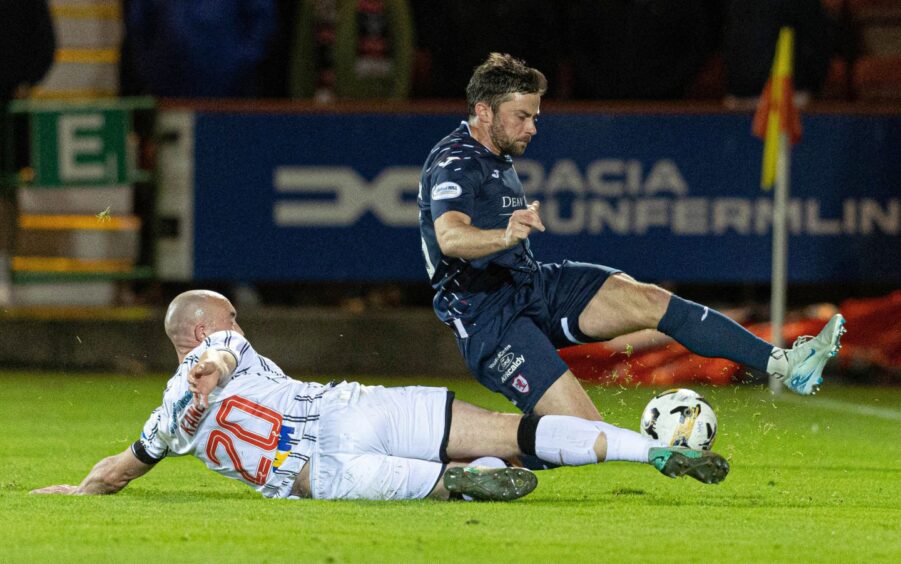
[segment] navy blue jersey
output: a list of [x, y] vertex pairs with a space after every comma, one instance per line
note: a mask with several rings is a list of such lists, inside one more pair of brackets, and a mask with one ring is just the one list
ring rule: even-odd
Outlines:
[[436, 289], [435, 310], [442, 322], [453, 323], [462, 333], [464, 324], [468, 326], [482, 302], [499, 298], [498, 291], [514, 282], [519, 274], [533, 272], [537, 267], [526, 240], [514, 247], [485, 257], [469, 261], [443, 255], [435, 237], [434, 221], [447, 211], [458, 211], [470, 217], [473, 226], [482, 229], [505, 229], [513, 211], [527, 208], [526, 197], [509, 155], [495, 155], [471, 136], [468, 124], [464, 120], [459, 127], [434, 147], [424, 165], [421, 173], [418, 202], [420, 209], [419, 221], [425, 262], [432, 286]]

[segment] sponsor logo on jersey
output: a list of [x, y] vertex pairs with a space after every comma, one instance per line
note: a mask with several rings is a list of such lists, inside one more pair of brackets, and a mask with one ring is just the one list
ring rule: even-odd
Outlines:
[[206, 408], [202, 406], [196, 406], [192, 404], [186, 410], [181, 423], [180, 427], [187, 435], [192, 436], [195, 434], [202, 418], [204, 412]]
[[173, 404], [172, 413], [169, 429], [169, 434], [174, 434], [178, 426], [179, 417], [181, 413], [193, 400], [193, 393], [187, 390], [184, 395], [177, 401]]
[[451, 182], [444, 182], [433, 187], [431, 193], [431, 200], [439, 200], [452, 199], [458, 197], [462, 194], [462, 189], [458, 184]]
[[289, 456], [293, 447], [290, 442], [290, 438], [296, 428], [282, 424], [279, 434], [279, 438], [277, 447], [277, 451], [273, 461], [273, 465], [275, 468], [279, 468]]
[[521, 393], [526, 394], [530, 391], [530, 387], [528, 382], [525, 377], [520, 374], [513, 380], [513, 387]]
[[519, 207], [525, 207], [525, 196], [518, 197], [502, 196], [502, 208]]
[[442, 168], [446, 168], [447, 166], [453, 162], [461, 159], [460, 157], [452, 156], [451, 156], [442, 162], [437, 165]]

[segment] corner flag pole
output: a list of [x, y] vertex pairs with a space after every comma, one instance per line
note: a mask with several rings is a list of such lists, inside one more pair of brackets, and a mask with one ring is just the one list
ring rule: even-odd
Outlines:
[[[787, 210], [789, 187], [791, 148], [787, 134], [780, 132], [779, 137], [779, 149], [775, 182], [773, 213], [773, 225], [771, 299], [771, 336], [772, 344], [777, 347], [785, 347], [783, 335], [787, 296], [787, 255], [788, 247]], [[770, 375], [769, 380], [769, 389], [775, 393], [781, 392], [782, 386], [781, 382]]]
[[[775, 346], [784, 347], [783, 332], [786, 308], [787, 284], [787, 251], [788, 247], [787, 212], [790, 176], [791, 145], [800, 140], [800, 120], [794, 104], [794, 94], [792, 81], [793, 69], [793, 30], [785, 26], [780, 32], [771, 73], [755, 113], [753, 129], [755, 135], [764, 139], [764, 149], [761, 182], [762, 189], [769, 190], [775, 185], [773, 208], [773, 233], [771, 299], [771, 313], [772, 341]], [[781, 392], [781, 382], [770, 376], [769, 386], [772, 391]]]

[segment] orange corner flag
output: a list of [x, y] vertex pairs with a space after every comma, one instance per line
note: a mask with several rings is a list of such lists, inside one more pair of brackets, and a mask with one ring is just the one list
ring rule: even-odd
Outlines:
[[776, 49], [776, 54], [770, 75], [759, 101], [753, 120], [753, 134], [764, 140], [764, 146], [761, 187], [770, 190], [775, 180], [778, 156], [780, 149], [780, 133], [786, 133], [793, 145], [800, 140], [801, 132], [800, 118], [794, 103], [793, 72], [793, 29], [784, 26], [780, 31]]

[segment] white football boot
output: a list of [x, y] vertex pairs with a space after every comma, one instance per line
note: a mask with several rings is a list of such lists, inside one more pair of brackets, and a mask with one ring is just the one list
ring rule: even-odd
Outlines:
[[823, 380], [822, 373], [825, 365], [830, 358], [836, 355], [841, 347], [840, 338], [847, 331], [844, 327], [845, 320], [841, 314], [835, 314], [816, 337], [802, 336], [797, 339], [791, 349], [785, 350], [788, 363], [788, 377], [783, 379], [783, 383], [792, 391], [801, 395], [810, 395], [815, 393]]

